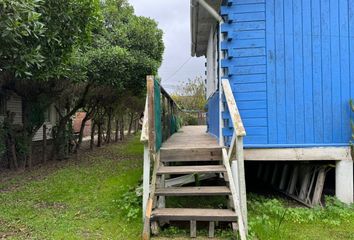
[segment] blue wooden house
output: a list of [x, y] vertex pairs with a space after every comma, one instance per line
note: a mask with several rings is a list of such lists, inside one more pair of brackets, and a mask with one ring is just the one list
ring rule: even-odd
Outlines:
[[[157, 234], [159, 226], [169, 221], [186, 221], [190, 223], [190, 237], [196, 237], [197, 222], [209, 222], [208, 237], [214, 237], [216, 222], [225, 222], [238, 233], [241, 240], [247, 240], [248, 223], [246, 187], [251, 183], [264, 187], [269, 186], [310, 207], [321, 203], [324, 191], [335, 189], [336, 196], [345, 203], [353, 203], [353, 160], [350, 146], [351, 130], [350, 124], [351, 112], [349, 102], [354, 96], [354, 2], [350, 0], [191, 0], [192, 56], [206, 57], [207, 126], [184, 126], [179, 130], [175, 123], [181, 110], [159, 83], [154, 76], [147, 76], [147, 94], [141, 140], [144, 144], [143, 206], [144, 222], [143, 239], [150, 239], [150, 233]], [[213, 196], [222, 196], [214, 206], [205, 206], [204, 201], [191, 201], [186, 204], [170, 205], [168, 198], [193, 197], [200, 199]]]
[[352, 130], [350, 125], [351, 111], [349, 104], [350, 99], [354, 97], [354, 2], [350, 0], [212, 0], [206, 1], [191, 0], [191, 13], [192, 55], [198, 57], [205, 56], [207, 72], [207, 92], [208, 132], [226, 145], [230, 144], [233, 131], [229, 111], [222, 106], [225, 101], [221, 86], [221, 79], [228, 79], [247, 134], [244, 139], [245, 161], [310, 161], [319, 160], [336, 162], [336, 195], [345, 202], [353, 202], [353, 164], [349, 145]]

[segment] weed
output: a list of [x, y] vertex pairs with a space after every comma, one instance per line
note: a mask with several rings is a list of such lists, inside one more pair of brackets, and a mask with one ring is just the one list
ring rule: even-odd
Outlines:
[[[292, 239], [300, 239], [316, 234], [319, 236], [325, 235], [324, 232], [335, 229], [334, 232], [343, 230], [348, 237], [354, 230], [354, 210], [353, 206], [349, 206], [342, 203], [333, 197], [326, 197], [326, 208], [317, 207], [312, 209], [300, 207], [287, 207], [283, 201], [278, 199], [269, 199], [259, 196], [250, 194], [248, 203], [250, 216], [249, 219], [250, 232], [251, 236], [256, 236], [260, 239], [284, 239], [284, 236], [292, 236]], [[303, 231], [299, 232], [292, 232], [295, 227], [301, 226]], [[338, 238], [334, 234], [332, 239], [342, 239], [342, 235]], [[326, 225], [326, 230], [321, 227]]]
[[142, 196], [142, 187], [140, 186], [138, 187], [133, 187], [131, 188], [121, 196], [121, 198], [113, 200], [114, 203], [118, 204], [118, 209], [119, 209], [125, 214], [128, 221], [131, 222], [132, 220], [136, 220], [137, 218], [141, 216]]

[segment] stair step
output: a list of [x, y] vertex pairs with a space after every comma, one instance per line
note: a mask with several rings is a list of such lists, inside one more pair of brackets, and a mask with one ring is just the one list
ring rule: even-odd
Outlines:
[[206, 209], [184, 208], [159, 208], [152, 211], [152, 219], [172, 220], [183, 221], [189, 221], [193, 220], [198, 221], [218, 221], [235, 222], [237, 217], [236, 213], [229, 209]]
[[222, 149], [219, 147], [212, 147], [208, 148], [178, 148], [174, 149], [168, 148], [161, 148], [160, 153], [160, 158], [162, 162], [179, 162], [200, 161], [218, 161], [222, 160]]
[[157, 172], [157, 174], [161, 175], [162, 174], [184, 174], [203, 173], [217, 173], [226, 172], [226, 168], [222, 165], [204, 165], [200, 166], [160, 166]]
[[230, 195], [231, 193], [230, 189], [228, 187], [224, 186], [209, 186], [205, 187], [180, 187], [162, 188], [156, 189], [156, 190], [155, 194], [161, 196], [205, 196], [226, 195]]

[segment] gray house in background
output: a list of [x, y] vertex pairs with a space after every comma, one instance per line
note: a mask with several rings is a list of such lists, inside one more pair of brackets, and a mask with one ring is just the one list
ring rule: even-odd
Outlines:
[[[22, 100], [19, 96], [15, 94], [11, 94], [11, 95], [6, 97], [2, 95], [0, 97], [0, 121], [2, 121], [6, 115], [7, 111], [14, 113], [14, 124], [21, 125], [22, 125], [23, 121], [22, 112]], [[52, 137], [52, 129], [54, 125], [55, 127], [57, 120], [57, 116], [56, 111], [54, 107], [54, 105], [52, 105], [47, 111], [45, 114], [46, 118], [45, 124], [47, 127], [47, 139], [51, 139]], [[43, 125], [36, 133], [33, 138], [32, 140], [35, 142], [42, 141], [43, 139]]]

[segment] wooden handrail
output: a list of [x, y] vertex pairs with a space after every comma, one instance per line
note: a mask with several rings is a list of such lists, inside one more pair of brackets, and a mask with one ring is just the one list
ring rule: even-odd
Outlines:
[[[147, 77], [147, 93], [145, 106], [144, 113], [142, 128], [141, 139], [140, 137], [141, 142], [153, 142], [149, 140], [153, 138], [154, 138], [154, 142], [156, 139], [156, 135], [154, 127], [154, 121], [159, 119], [154, 119], [154, 110], [155, 112], [154, 105], [154, 100], [155, 102], [154, 95], [154, 88], [155, 80], [154, 76], [150, 75], [148, 76]], [[170, 111], [170, 116], [173, 112], [176, 116], [177, 115], [177, 111], [183, 111], [180, 107], [167, 92], [159, 83], [159, 86], [162, 98], [167, 100], [169, 106], [167, 111]], [[150, 131], [149, 128], [154, 130]], [[155, 135], [152, 134], [154, 133]]]
[[[239, 112], [229, 81], [223, 78], [222, 83], [221, 95], [223, 93], [225, 96], [227, 109], [230, 113], [232, 124], [234, 130], [228, 151], [224, 145], [223, 147], [223, 162], [227, 170], [227, 173], [229, 177], [231, 191], [237, 192], [239, 195], [233, 194], [235, 207], [237, 210], [242, 221], [242, 225], [239, 220], [240, 235], [241, 239], [245, 239], [245, 236], [247, 236], [247, 221], [247, 210], [246, 189], [245, 180], [244, 163], [243, 140], [244, 136], [246, 136], [246, 132]], [[232, 161], [232, 156], [235, 149], [236, 161]], [[232, 173], [237, 177], [235, 183], [233, 178]], [[222, 103], [220, 111], [224, 111], [224, 106]], [[230, 162], [232, 162], [232, 172], [230, 168]], [[221, 126], [223, 126], [224, 122], [220, 122]]]
[[237, 136], [246, 136], [246, 132], [240, 115], [231, 87], [229, 82], [227, 79], [223, 79], [222, 82], [222, 86], [224, 91], [225, 97], [233, 124]]
[[[152, 211], [156, 204], [155, 201], [156, 173], [160, 163], [159, 150], [161, 144], [160, 140], [163, 141], [167, 139], [173, 132], [171, 129], [172, 125], [171, 121], [176, 115], [179, 108], [178, 106], [162, 86], [156, 82], [154, 76], [147, 76], [147, 92], [141, 136], [140, 140], [144, 143], [144, 160], [143, 193], [143, 212], [144, 214], [143, 219], [144, 223], [143, 236], [142, 236], [144, 240], [150, 239], [150, 220]], [[150, 177], [151, 161], [153, 164], [153, 170], [151, 178]], [[161, 111], [159, 116], [157, 110], [162, 110]], [[156, 99], [156, 95], [161, 97]], [[158, 89], [155, 85], [158, 84]], [[158, 106], [158, 109], [154, 108]], [[157, 125], [159, 129], [156, 129]]]

